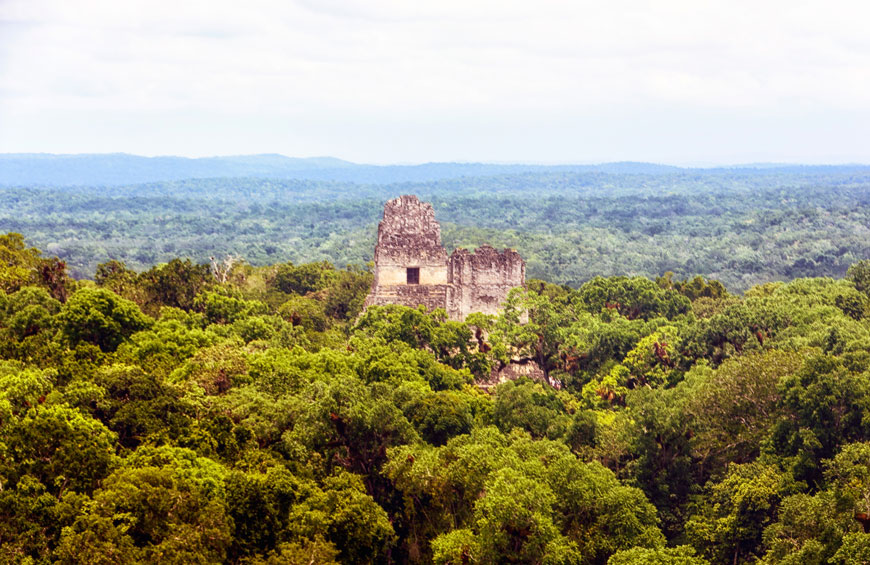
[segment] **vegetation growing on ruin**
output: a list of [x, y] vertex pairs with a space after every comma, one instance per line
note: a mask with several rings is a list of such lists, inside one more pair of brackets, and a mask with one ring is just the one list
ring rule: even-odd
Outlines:
[[[620, 565], [642, 563], [861, 563], [870, 559], [870, 373], [870, 262], [855, 262], [845, 278], [806, 278], [751, 287], [740, 297], [715, 280], [683, 277], [596, 277], [574, 288], [536, 280], [513, 292], [501, 317], [472, 316], [467, 323], [447, 321], [444, 314], [395, 306], [359, 311], [372, 279], [366, 269], [335, 269], [330, 263], [212, 266], [178, 258], [138, 272], [115, 260], [99, 264], [92, 281], [70, 279], [64, 263], [12, 233], [0, 238], [0, 561], [34, 563], [568, 563]], [[473, 384], [514, 359], [533, 359], [545, 370], [547, 383], [521, 379], [482, 390]]]

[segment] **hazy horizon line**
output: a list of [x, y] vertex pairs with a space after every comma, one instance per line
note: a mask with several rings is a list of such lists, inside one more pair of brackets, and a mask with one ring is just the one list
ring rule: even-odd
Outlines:
[[145, 154], [122, 151], [104, 152], [62, 153], [34, 151], [25, 152], [0, 152], [0, 158], [33, 156], [48, 157], [124, 156], [150, 159], [171, 158], [191, 160], [222, 159], [254, 157], [278, 157], [295, 160], [311, 160], [330, 159], [357, 166], [396, 167], [408, 167], [439, 164], [520, 166], [539, 166], [546, 167], [569, 166], [596, 166], [622, 164], [637, 164], [684, 168], [769, 168], [793, 166], [852, 166], [865, 167], [870, 166], [870, 162], [846, 161], [826, 161], [822, 160], [804, 161], [799, 160], [734, 162], [722, 161], [681, 161], [667, 162], [624, 159], [585, 161], [563, 161], [467, 160], [401, 161], [358, 162], [332, 155], [292, 156], [276, 152], [260, 153], [214, 154]]

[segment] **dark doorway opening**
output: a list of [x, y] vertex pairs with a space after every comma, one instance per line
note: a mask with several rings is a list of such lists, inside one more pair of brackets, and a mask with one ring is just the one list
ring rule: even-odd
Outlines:
[[419, 284], [419, 267], [413, 267], [411, 268], [407, 268], [407, 284]]

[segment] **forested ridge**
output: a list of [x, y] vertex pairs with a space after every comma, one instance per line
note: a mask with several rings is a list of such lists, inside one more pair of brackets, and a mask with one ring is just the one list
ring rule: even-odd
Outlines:
[[[854, 261], [844, 278], [804, 278], [753, 286], [738, 296], [717, 280], [666, 273], [657, 277], [594, 277], [574, 287], [536, 280], [512, 292], [500, 317], [473, 315], [465, 322], [447, 321], [445, 314], [396, 306], [361, 310], [372, 276], [364, 267], [337, 268], [327, 262], [257, 266], [221, 257], [210, 265], [180, 257], [137, 271], [116, 260], [97, 265], [92, 280], [74, 280], [63, 261], [11, 232], [0, 239], [0, 561], [14, 563], [223, 563], [256, 564], [377, 563], [705, 564], [709, 563], [854, 564], [870, 562], [870, 291], [870, 261]], [[545, 371], [542, 382], [522, 379], [480, 388], [490, 374], [512, 362], [534, 362]]]
[[[299, 170], [298, 175], [340, 171], [351, 179], [234, 177], [172, 180], [130, 185], [9, 185], [0, 189], [0, 230], [27, 234], [31, 243], [64, 260], [75, 277], [93, 278], [97, 264], [116, 259], [139, 271], [180, 256], [206, 263], [211, 256], [237, 255], [258, 266], [328, 260], [336, 265], [362, 265], [371, 260], [377, 225], [385, 201], [401, 194], [415, 194], [433, 204], [447, 248], [485, 244], [516, 248], [527, 261], [529, 276], [576, 287], [599, 275], [656, 276], [670, 270], [684, 279], [700, 275], [722, 281], [732, 292], [741, 292], [756, 284], [812, 276], [843, 277], [849, 265], [870, 255], [870, 170], [867, 166], [688, 169], [629, 163], [594, 167], [534, 167], [446, 164], [380, 170], [370, 183], [363, 166]], [[384, 183], [411, 171], [423, 180]]]

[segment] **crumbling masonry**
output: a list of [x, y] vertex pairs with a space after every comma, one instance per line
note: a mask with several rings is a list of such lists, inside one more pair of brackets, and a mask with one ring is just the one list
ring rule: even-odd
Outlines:
[[508, 249], [500, 252], [485, 244], [474, 252], [463, 249], [456, 249], [449, 258], [441, 243], [440, 228], [431, 205], [420, 201], [415, 195], [405, 195], [387, 202], [378, 230], [378, 239], [375, 251], [374, 283], [365, 303], [366, 307], [373, 305], [398, 304], [413, 307], [422, 305], [429, 309], [444, 308], [451, 320], [464, 320], [467, 315], [473, 312], [496, 314], [511, 288], [525, 285], [525, 263], [516, 251]]

